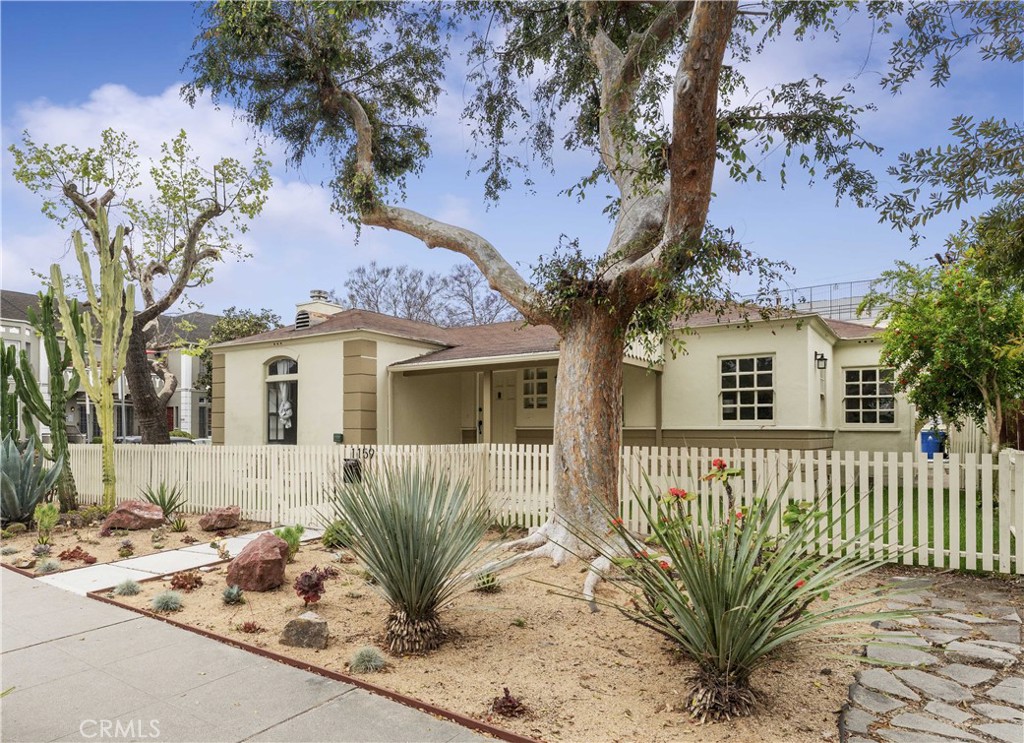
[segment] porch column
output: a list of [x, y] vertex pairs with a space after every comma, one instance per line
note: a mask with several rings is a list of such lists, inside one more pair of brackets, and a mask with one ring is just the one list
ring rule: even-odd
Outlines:
[[482, 414], [481, 418], [483, 422], [482, 443], [492, 443], [491, 414], [492, 391], [493, 385], [493, 372], [489, 370], [482, 373], [482, 388], [481, 392]]
[[663, 373], [658, 370], [655, 374], [655, 446], [660, 448], [663, 444]]
[[212, 353], [212, 373], [211, 398], [212, 416], [211, 433], [212, 443], [216, 445], [224, 445], [225, 439], [225, 353]]
[[344, 410], [343, 415], [343, 425], [346, 444], [377, 444], [377, 345], [375, 341], [367, 340], [344, 341], [343, 378]]
[[193, 357], [185, 353], [179, 351], [180, 363], [179, 405], [179, 429], [195, 435], [192, 422], [193, 412]]

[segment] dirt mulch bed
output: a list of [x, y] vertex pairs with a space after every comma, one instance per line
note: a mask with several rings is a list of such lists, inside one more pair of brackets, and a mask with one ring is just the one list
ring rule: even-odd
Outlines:
[[[781, 650], [754, 678], [763, 702], [754, 717], [701, 727], [688, 721], [682, 700], [695, 666], [674, 653], [668, 642], [607, 607], [593, 614], [585, 603], [553, 594], [549, 583], [576, 592], [584, 579], [578, 565], [556, 569], [538, 562], [528, 574], [502, 584], [503, 590], [490, 594], [473, 592], [460, 597], [442, 618], [453, 635], [439, 651], [425, 657], [390, 657], [387, 671], [364, 677], [374, 684], [522, 734], [549, 741], [668, 741], [812, 743], [838, 739], [837, 719], [855, 670], [862, 666], [852, 656], [862, 651], [863, 639], [853, 639], [845, 646], [823, 632]], [[387, 608], [357, 564], [334, 562], [332, 553], [314, 543], [304, 545], [286, 572], [286, 584], [271, 592], [245, 594], [246, 604], [232, 607], [222, 604], [226, 565], [204, 574], [204, 586], [184, 595], [184, 608], [170, 616], [176, 621], [340, 673], [348, 673], [347, 661], [360, 646], [381, 645]], [[329, 564], [339, 568], [342, 576], [327, 582], [324, 597], [312, 608], [329, 621], [331, 639], [325, 651], [282, 646], [278, 640], [285, 623], [307, 610], [291, 586], [302, 570]], [[490, 711], [491, 702], [505, 686], [531, 710], [524, 718], [503, 719]], [[169, 587], [167, 578], [144, 583], [141, 595], [117, 599], [128, 606], [149, 610], [151, 597]], [[885, 582], [882, 577], [864, 579], [832, 599]], [[623, 594], [606, 582], [599, 590], [600, 598], [622, 601]], [[254, 622], [266, 631], [252, 635], [239, 630], [244, 622]], [[869, 632], [868, 625], [850, 625], [848, 632]]]
[[[109, 563], [128, 558], [118, 555], [122, 543], [126, 538], [132, 542], [133, 552], [131, 558], [190, 546], [189, 539], [195, 540], [193, 544], [202, 544], [217, 538], [216, 533], [204, 531], [198, 525], [200, 515], [182, 515], [189, 529], [183, 532], [173, 532], [168, 524], [163, 529], [163, 546], [160, 550], [153, 543], [154, 530], [115, 531], [109, 536], [100, 536], [99, 529], [101, 519], [79, 528], [63, 523], [54, 528], [50, 538], [50, 559], [58, 560], [61, 571], [83, 567], [87, 564], [80, 560], [59, 560], [59, 553], [79, 547], [83, 551], [96, 558], [95, 564]], [[37, 532], [34, 529], [0, 540], [0, 547], [17, 549], [16, 553], [0, 555], [0, 563], [20, 567], [23, 561], [33, 559], [32, 550], [37, 543]], [[237, 528], [224, 532], [229, 536], [241, 535], [269, 528], [265, 522], [242, 520]], [[23, 569], [32, 572], [32, 566]]]

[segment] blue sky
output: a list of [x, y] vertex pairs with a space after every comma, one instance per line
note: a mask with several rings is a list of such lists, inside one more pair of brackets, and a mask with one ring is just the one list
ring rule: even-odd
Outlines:
[[[223, 154], [243, 156], [253, 148], [253, 134], [231, 114], [203, 101], [193, 110], [178, 99], [183, 67], [195, 33], [195, 11], [189, 2], [3, 2], [0, 6], [0, 123], [4, 148], [2, 186], [3, 288], [35, 291], [40, 285], [29, 269], [43, 270], [56, 259], [68, 264], [69, 236], [41, 217], [38, 198], [13, 181], [7, 148], [27, 126], [39, 142], [91, 144], [106, 125], [121, 129], [139, 141], [144, 155], [155, 155], [158, 144], [185, 127], [198, 151], [212, 160]], [[329, 211], [330, 196], [322, 184], [329, 176], [317, 161], [286, 170], [280, 146], [269, 142], [275, 182], [266, 208], [242, 241], [254, 255], [248, 262], [219, 265], [215, 282], [192, 296], [214, 312], [231, 305], [272, 308], [288, 319], [311, 288], [341, 288], [348, 270], [370, 260], [443, 271], [462, 258], [441, 250], [429, 250], [410, 237], [368, 228], [357, 245], [353, 229]], [[979, 118], [995, 115], [1020, 121], [1024, 114], [1024, 68], [982, 62], [973, 54], [956, 59], [952, 84], [936, 90], [920, 79], [895, 99], [876, 85], [886, 47], [870, 40], [869, 28], [856, 16], [846, 26], [841, 44], [829, 37], [777, 45], [756, 61], [751, 77], [754, 84], [795, 79], [816, 71], [836, 86], [854, 81], [861, 99], [877, 102], [879, 110], [862, 118], [863, 135], [886, 148], [882, 156], [866, 159], [885, 184], [884, 168], [903, 150], [946, 143], [949, 118], [966, 110]], [[837, 208], [830, 185], [820, 181], [810, 188], [795, 170], [785, 191], [775, 182], [737, 185], [718, 175], [711, 219], [717, 226], [732, 226], [741, 242], [762, 255], [791, 262], [797, 271], [786, 279], [791, 286], [870, 279], [899, 259], [921, 262], [941, 248], [943, 239], [970, 211], [928, 224], [924, 246], [912, 252], [906, 237], [877, 222], [875, 215], [846, 203]], [[456, 64], [432, 128], [435, 153], [422, 177], [410, 185], [408, 206], [475, 230], [491, 240], [526, 275], [537, 256], [549, 252], [563, 234], [578, 239], [589, 253], [603, 249], [611, 229], [600, 211], [605, 202], [598, 193], [581, 204], [557, 194], [593, 165], [578, 153], [556, 156], [556, 176], [536, 171], [534, 193], [516, 188], [495, 207], [484, 204], [480, 179], [466, 176], [471, 137], [458, 119], [463, 89]], [[742, 276], [735, 285], [743, 291], [753, 286]], [[778, 170], [770, 160], [766, 171]]]

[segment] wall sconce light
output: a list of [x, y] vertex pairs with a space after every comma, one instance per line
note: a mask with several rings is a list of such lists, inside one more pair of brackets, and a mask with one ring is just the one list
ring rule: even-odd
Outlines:
[[827, 367], [828, 360], [824, 354], [819, 352], [814, 352], [814, 357], [815, 367], [819, 370], [825, 370]]

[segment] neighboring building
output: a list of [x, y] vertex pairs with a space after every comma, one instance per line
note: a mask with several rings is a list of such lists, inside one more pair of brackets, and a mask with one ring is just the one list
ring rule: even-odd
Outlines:
[[[551, 443], [554, 397], [558, 373], [558, 337], [552, 328], [525, 326], [517, 322], [459, 328], [443, 328], [360, 310], [344, 310], [315, 291], [310, 301], [298, 305], [295, 325], [213, 346], [213, 443], [326, 445], [341, 440], [348, 444]], [[745, 321], [736, 314], [697, 316], [687, 323], [697, 334], [684, 336], [685, 352], [656, 364], [628, 352], [624, 372], [624, 444], [630, 445], [698, 446], [909, 451], [914, 448], [915, 416], [903, 397], [893, 394], [891, 371], [879, 368], [880, 341], [871, 327], [795, 312], [785, 319]]]
[[[209, 437], [211, 417], [210, 403], [206, 392], [196, 388], [196, 379], [199, 373], [199, 360], [182, 352], [181, 347], [193, 344], [208, 337], [212, 326], [220, 317], [198, 311], [175, 316], [166, 316], [160, 319], [160, 332], [152, 345], [152, 352], [164, 355], [169, 368], [179, 379], [178, 388], [168, 403], [167, 414], [170, 427], [189, 431], [194, 437]], [[44, 395], [48, 399], [49, 372], [45, 350], [28, 319], [28, 308], [36, 309], [38, 302], [37, 294], [5, 290], [0, 291], [0, 325], [4, 342], [14, 345], [28, 354], [33, 371]], [[68, 413], [69, 433], [82, 436], [87, 441], [101, 435], [93, 404], [81, 389], [70, 403]], [[114, 387], [116, 438], [138, 434], [130, 392], [123, 375]], [[45, 423], [41, 428], [44, 437], [49, 434]]]
[[[825, 319], [841, 320], [869, 325], [874, 323], [878, 316], [879, 307], [861, 313], [857, 312], [861, 303], [877, 280], [872, 279], [808, 286], [781, 290], [779, 294], [779, 302], [787, 307], [803, 313], [816, 314]], [[749, 295], [742, 298], [749, 301], [756, 301], [756, 295]]]

